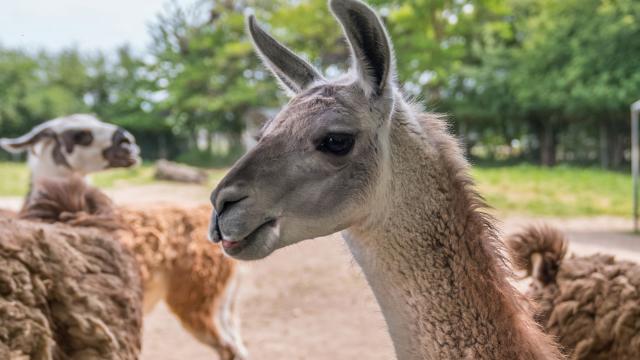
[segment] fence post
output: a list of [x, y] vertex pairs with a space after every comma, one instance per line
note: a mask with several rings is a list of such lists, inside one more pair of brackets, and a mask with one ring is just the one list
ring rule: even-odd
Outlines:
[[633, 188], [633, 214], [634, 232], [638, 232], [638, 181], [640, 161], [639, 134], [639, 127], [640, 99], [631, 105], [631, 114], [632, 148], [632, 166]]

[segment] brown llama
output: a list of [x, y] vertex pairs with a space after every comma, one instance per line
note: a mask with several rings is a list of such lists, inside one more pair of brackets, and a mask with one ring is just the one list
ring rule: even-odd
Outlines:
[[549, 226], [530, 226], [508, 237], [506, 241], [515, 268], [526, 272], [526, 276], [534, 279], [526, 293], [535, 303], [535, 319], [544, 328], [547, 333], [554, 336], [570, 359], [608, 359], [631, 360], [640, 358], [640, 265], [629, 261], [617, 260], [612, 256], [602, 254], [566, 257], [568, 242], [561, 232]]
[[[0, 219], [0, 343], [0, 359], [99, 359], [130, 360], [137, 359], [140, 352], [142, 319], [142, 298], [141, 285], [135, 260], [132, 255], [113, 235], [113, 231], [121, 226], [108, 198], [98, 191], [88, 187], [79, 179], [60, 181], [44, 181], [33, 196], [31, 204], [22, 211], [20, 219], [10, 218]], [[33, 220], [56, 223], [52, 224], [37, 223]]]

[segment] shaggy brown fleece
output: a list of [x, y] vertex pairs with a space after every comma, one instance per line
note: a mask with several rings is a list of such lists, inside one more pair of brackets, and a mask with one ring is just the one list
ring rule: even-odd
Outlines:
[[5, 219], [12, 218], [16, 218], [17, 216], [17, 212], [5, 209], [0, 209], [0, 218]]
[[[142, 318], [141, 284], [133, 257], [111, 234], [116, 219], [105, 216], [110, 210], [109, 204], [101, 203], [103, 197], [73, 180], [66, 183], [45, 183], [22, 215], [32, 219], [44, 209], [49, 209], [48, 214], [68, 224], [39, 224], [23, 219], [0, 219], [0, 328], [0, 359], [136, 359], [140, 351]], [[88, 204], [99, 204], [96, 208]], [[64, 201], [55, 201], [67, 197]]]
[[530, 226], [520, 233], [510, 236], [506, 241], [515, 266], [519, 270], [525, 270], [534, 280], [528, 291], [527, 295], [537, 303], [536, 321], [544, 327], [547, 333], [555, 336], [570, 359], [640, 359], [640, 265], [627, 261], [616, 261], [613, 256], [599, 254], [588, 256], [573, 256], [565, 259], [567, 241], [561, 232], [549, 227], [536, 227]]
[[[236, 273], [236, 262], [224, 255], [219, 247], [211, 243], [206, 237], [211, 211], [211, 206], [188, 208], [174, 206], [114, 207], [110, 199], [99, 190], [89, 187], [77, 177], [71, 181], [48, 181], [45, 186], [50, 191], [35, 193], [21, 212], [21, 217], [50, 223], [63, 222], [76, 226], [89, 226], [98, 222], [101, 227], [118, 230], [116, 238], [132, 252], [136, 260], [142, 279], [144, 313], [150, 312], [158, 301], [164, 300], [170, 309], [178, 318], [183, 326], [198, 340], [214, 348], [223, 360], [245, 358], [244, 347], [235, 324], [230, 324], [234, 309], [235, 295], [230, 288]], [[226, 301], [230, 303], [224, 318], [222, 312]]]

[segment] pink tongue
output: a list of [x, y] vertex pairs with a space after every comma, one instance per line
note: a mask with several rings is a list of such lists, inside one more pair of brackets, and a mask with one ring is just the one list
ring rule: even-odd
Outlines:
[[227, 249], [231, 249], [236, 247], [240, 245], [240, 242], [231, 242], [233, 241], [222, 240], [222, 244], [223, 248]]

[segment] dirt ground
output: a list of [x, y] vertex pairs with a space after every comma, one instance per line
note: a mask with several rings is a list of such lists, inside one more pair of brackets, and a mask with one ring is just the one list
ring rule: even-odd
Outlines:
[[[382, 316], [362, 275], [339, 236], [334, 236], [305, 242], [279, 251], [269, 258], [261, 261], [243, 264], [240, 304], [243, 337], [253, 359], [393, 359], [393, 351]], [[510, 232], [527, 223], [544, 221], [554, 224], [567, 233], [571, 241], [570, 250], [581, 255], [598, 251], [612, 253], [622, 258], [640, 261], [640, 238], [629, 233], [631, 221], [615, 218], [567, 219], [547, 219], [520, 217], [509, 217], [501, 220], [503, 232]], [[215, 353], [190, 337], [162, 303], [145, 319], [143, 360], [198, 359], [216, 359]], [[209, 189], [192, 186], [154, 184], [142, 187], [108, 191], [118, 203], [163, 202], [195, 204], [207, 201]], [[0, 198], [0, 208], [17, 207], [19, 199]]]

